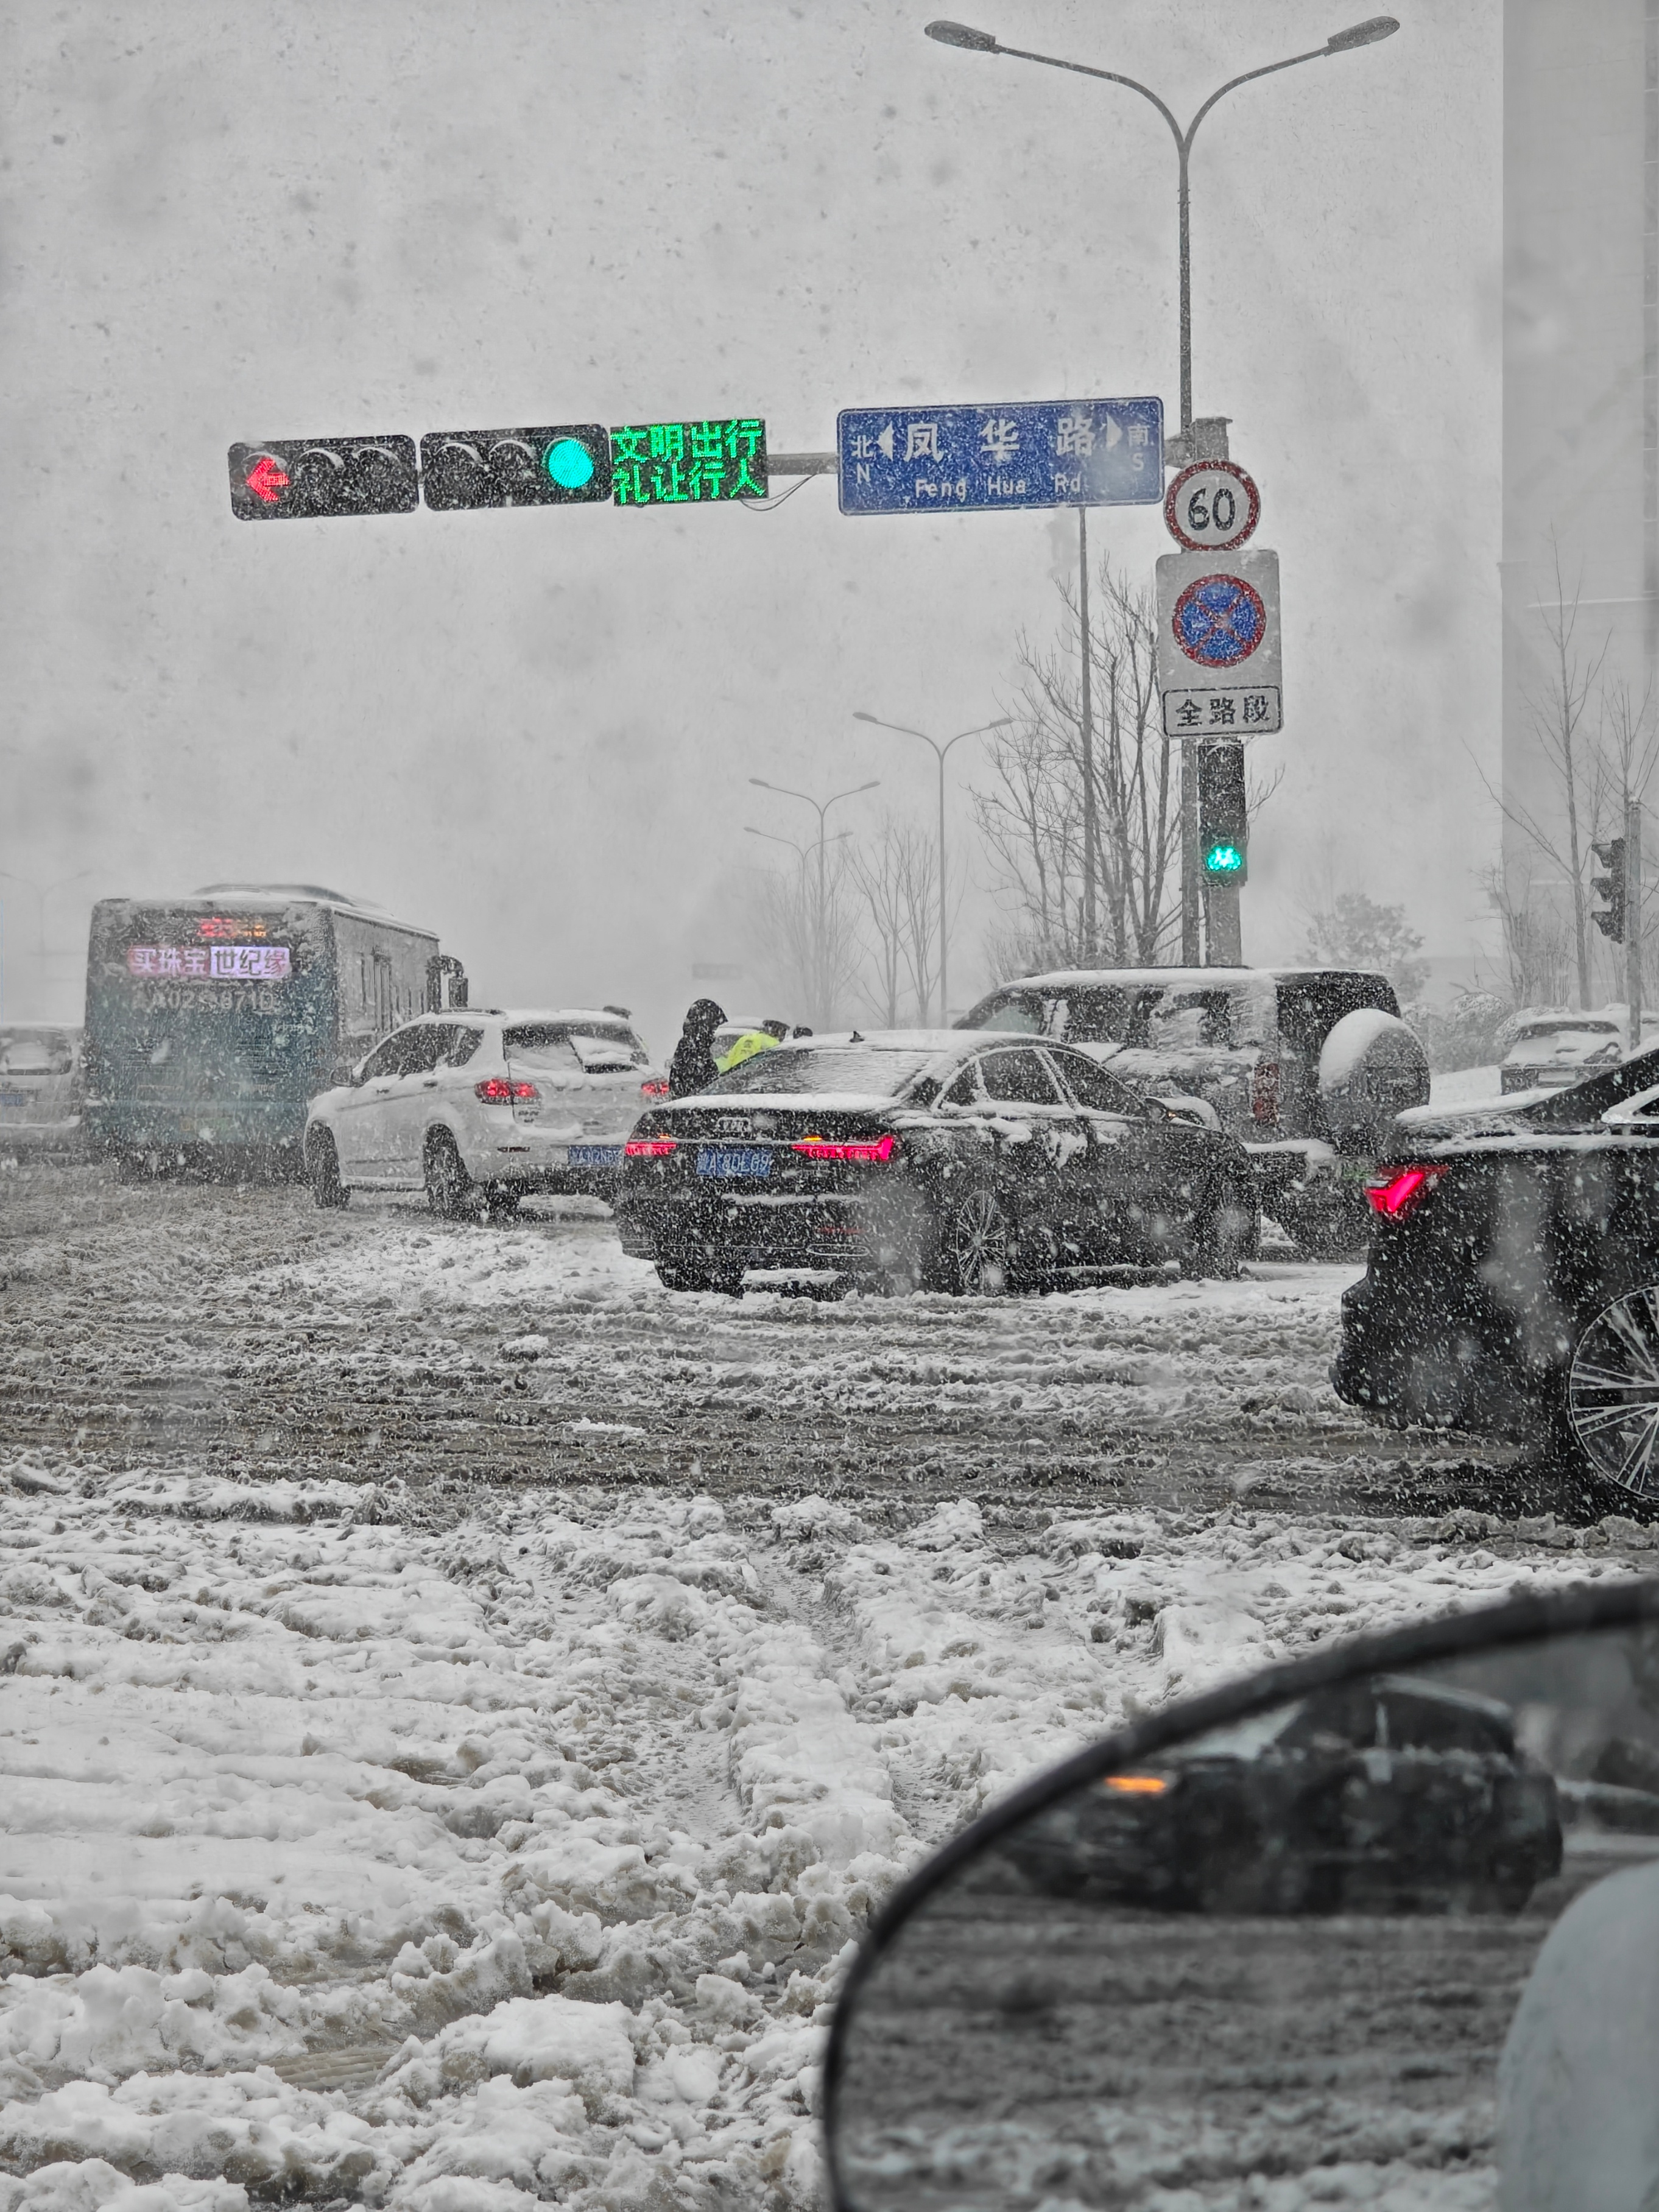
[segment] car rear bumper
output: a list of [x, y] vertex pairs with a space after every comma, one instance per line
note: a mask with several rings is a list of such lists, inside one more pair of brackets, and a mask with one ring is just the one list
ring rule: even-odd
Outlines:
[[463, 1161], [474, 1180], [524, 1194], [583, 1194], [611, 1199], [622, 1173], [626, 1133], [571, 1139], [544, 1136], [532, 1127], [462, 1143]]
[[654, 1260], [690, 1254], [725, 1269], [808, 1267], [855, 1272], [866, 1248], [866, 1203], [855, 1194], [802, 1194], [726, 1193], [668, 1199], [633, 1196], [624, 1188], [616, 1201], [622, 1249], [635, 1256]]
[[1555, 1376], [1522, 1368], [1495, 1318], [1466, 1306], [1440, 1305], [1417, 1273], [1390, 1288], [1369, 1274], [1342, 1295], [1340, 1341], [1328, 1378], [1340, 1399], [1388, 1425], [1420, 1425], [1515, 1438], [1536, 1437], [1550, 1417]]

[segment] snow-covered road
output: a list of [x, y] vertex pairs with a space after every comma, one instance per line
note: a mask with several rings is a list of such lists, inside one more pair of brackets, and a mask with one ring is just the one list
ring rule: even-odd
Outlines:
[[[533, 2203], [786, 2212], [816, 2201], [816, 2069], [836, 1977], [871, 1910], [925, 1849], [1033, 1768], [1146, 1708], [1314, 1643], [1548, 1583], [1644, 1569], [1654, 1556], [1638, 1527], [1329, 1510], [1310, 1437], [1346, 1417], [1320, 1395], [1316, 1363], [1344, 1270], [1268, 1270], [1254, 1284], [1097, 1292], [1011, 1306], [677, 1301], [629, 1280], [599, 1224], [452, 1238], [406, 1212], [362, 1212], [263, 1261], [252, 1247], [282, 1194], [183, 1193], [195, 1231], [143, 1241], [125, 1198], [100, 1218], [72, 1192], [58, 1224], [13, 1210], [1, 1308], [12, 1390], [0, 1424], [0, 2212], [222, 2211], [279, 2194], [424, 2212], [501, 2212]], [[526, 1399], [586, 1430], [483, 1428], [479, 1473], [498, 1431], [521, 1440], [506, 1481], [459, 1478], [401, 1449], [392, 1414], [355, 1462], [319, 1472], [277, 1437], [252, 1462], [173, 1432], [147, 1450], [143, 1421], [44, 1434], [17, 1378], [45, 1369], [58, 1397], [119, 1406], [99, 1375], [185, 1376], [197, 1399], [234, 1388], [246, 1436], [261, 1388], [253, 1346], [263, 1301], [277, 1393], [311, 1333], [376, 1404], [425, 1360], [484, 1376], [489, 1409]], [[719, 1486], [653, 1479], [639, 1440], [673, 1437], [666, 1374], [726, 1372], [748, 1333], [757, 1421]], [[1120, 1427], [1162, 1421], [1198, 1464], [1217, 1390], [1296, 1419], [1286, 1449], [1263, 1426], [1176, 1505], [1121, 1496], [1105, 1464]], [[955, 1456], [926, 1483], [887, 1480], [867, 1437], [895, 1404], [953, 1406]], [[850, 1459], [833, 1497], [806, 1490], [778, 1441], [837, 1394]], [[1094, 1496], [1080, 1504], [1038, 1478], [1067, 1419]], [[568, 1410], [584, 1358], [604, 1382], [586, 1414]], [[612, 1316], [611, 1335], [580, 1333], [584, 1305]], [[84, 1374], [64, 1350], [81, 1327]]]

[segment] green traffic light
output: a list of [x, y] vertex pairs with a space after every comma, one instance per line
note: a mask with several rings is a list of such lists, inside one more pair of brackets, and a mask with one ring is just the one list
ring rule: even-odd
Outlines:
[[551, 480], [565, 489], [576, 489], [587, 483], [594, 474], [594, 465], [592, 457], [583, 444], [575, 439], [563, 438], [550, 445], [544, 457], [544, 465]]
[[1235, 843], [1221, 842], [1211, 847], [1204, 854], [1203, 867], [1206, 874], [1214, 876], [1230, 876], [1240, 873], [1245, 866], [1244, 854]]

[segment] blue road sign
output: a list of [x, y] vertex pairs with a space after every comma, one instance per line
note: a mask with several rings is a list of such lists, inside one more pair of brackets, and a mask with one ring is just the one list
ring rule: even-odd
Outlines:
[[837, 422], [840, 507], [846, 514], [886, 514], [1156, 503], [1164, 498], [1163, 408], [1157, 398], [1122, 398], [842, 410]]

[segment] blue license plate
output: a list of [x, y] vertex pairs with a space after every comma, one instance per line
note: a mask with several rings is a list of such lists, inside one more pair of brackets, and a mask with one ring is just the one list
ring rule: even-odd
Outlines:
[[568, 1152], [568, 1164], [573, 1168], [605, 1169], [620, 1167], [623, 1157], [622, 1146], [571, 1146]]
[[701, 1146], [697, 1156], [697, 1173], [702, 1177], [763, 1179], [769, 1175], [773, 1158], [769, 1149], [760, 1147]]

